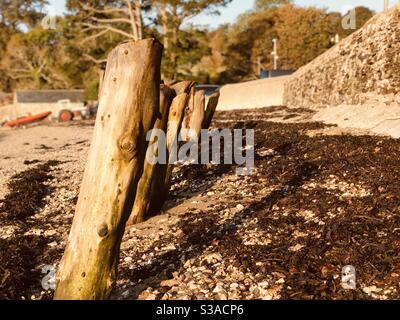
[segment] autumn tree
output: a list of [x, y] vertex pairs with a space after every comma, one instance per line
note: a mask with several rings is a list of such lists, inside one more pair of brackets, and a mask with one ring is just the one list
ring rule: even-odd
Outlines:
[[62, 42], [59, 40], [61, 33], [54, 30], [45, 30], [41, 28], [37, 28], [25, 33], [17, 33], [13, 35], [7, 44], [5, 55], [2, 61], [1, 66], [16, 87], [35, 89], [52, 88], [67, 88], [70, 84], [69, 80], [65, 73], [63, 61], [64, 62], [68, 59], [63, 52]]
[[309, 7], [303, 8], [292, 5], [287, 5], [279, 8], [276, 12], [276, 19], [275, 28], [279, 44], [280, 68], [285, 69], [297, 69], [306, 64], [333, 46], [331, 38], [337, 33], [336, 26], [332, 24], [330, 19], [326, 10]]
[[291, 3], [293, 1], [289, 0], [256, 0], [255, 3], [255, 9], [258, 10], [267, 10], [273, 8], [275, 8], [282, 5]]
[[184, 30], [185, 24], [192, 19], [202, 13], [211, 14], [219, 14], [219, 9], [233, 0], [158, 0], [152, 2], [154, 11], [156, 16], [156, 21], [161, 29], [161, 34], [165, 51], [165, 58], [163, 64], [163, 73], [166, 78], [173, 79], [177, 79], [180, 73], [178, 67], [181, 62], [191, 58], [186, 55], [190, 53], [189, 49], [194, 49], [195, 43], [187, 41], [190, 30], [188, 29]]
[[[342, 23], [343, 16], [338, 12], [331, 12], [313, 7], [302, 7], [291, 4], [291, 1], [279, 0], [257, 0], [254, 10], [241, 15], [233, 25], [226, 26], [219, 31], [226, 42], [220, 55], [223, 66], [219, 67], [220, 72], [213, 78], [222, 83], [243, 81], [258, 78], [259, 62], [264, 69], [271, 69], [273, 66], [271, 53], [273, 44], [271, 39], [278, 38], [279, 69], [296, 69], [306, 64], [333, 46], [336, 33], [342, 38], [356, 30], [343, 30]], [[362, 27], [373, 14], [368, 8], [356, 7], [357, 29]], [[209, 34], [212, 40], [213, 34]], [[212, 49], [214, 55], [216, 49]]]

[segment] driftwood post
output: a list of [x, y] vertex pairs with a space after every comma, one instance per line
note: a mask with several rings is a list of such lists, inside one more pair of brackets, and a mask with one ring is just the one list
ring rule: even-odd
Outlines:
[[194, 110], [195, 96], [196, 92], [196, 88], [193, 86], [190, 90], [188, 101], [186, 107], [184, 111], [184, 115], [181, 126], [182, 130], [187, 130], [190, 128], [190, 124], [191, 120]]
[[137, 183], [142, 173], [144, 156], [146, 151], [146, 132], [153, 127], [158, 108], [160, 91], [160, 66], [163, 46], [153, 38], [136, 42], [128, 42], [120, 45], [110, 53], [100, 97], [100, 103], [91, 147], [85, 171], [75, 215], [68, 241], [58, 272], [55, 299], [108, 299], [115, 282], [121, 241], [127, 220], [132, 209]]
[[[128, 221], [128, 225], [130, 225], [143, 222], [148, 214], [151, 197], [151, 188], [156, 175], [159, 175], [160, 164], [154, 164], [150, 163], [145, 160], [143, 174], [139, 181], [134, 204], [131, 214]], [[170, 106], [175, 94], [174, 90], [164, 85], [161, 85], [159, 113], [153, 129], [159, 129], [165, 132], [167, 128], [167, 124]], [[150, 153], [158, 153], [157, 142], [154, 135], [151, 136], [149, 145], [147, 149], [147, 153], [150, 158]]]
[[173, 101], [169, 111], [167, 129], [167, 145], [169, 164], [164, 166], [160, 166], [160, 170], [153, 182], [151, 196], [150, 210], [154, 212], [160, 211], [168, 197], [170, 183], [165, 183], [169, 171], [172, 172], [174, 165], [170, 163], [172, 159], [172, 148], [177, 147], [173, 145], [173, 142], [177, 140], [177, 137], [181, 128], [185, 110], [188, 102], [189, 93], [194, 91], [195, 82], [189, 81], [182, 81], [184, 82], [174, 83], [171, 87], [175, 92], [176, 96]]
[[191, 116], [190, 121], [189, 127], [192, 131], [190, 138], [192, 140], [198, 140], [200, 137], [200, 135], [204, 118], [205, 112], [205, 91], [201, 90], [195, 92], [193, 108], [193, 111]]
[[202, 128], [204, 129], [208, 129], [210, 126], [217, 107], [219, 99], [220, 94], [221, 93], [217, 92], [215, 93], [214, 93], [210, 96], [206, 109], [203, 123]]
[[178, 148], [177, 138], [181, 127], [183, 117], [188, 98], [188, 94], [184, 92], [175, 97], [172, 103], [169, 113], [167, 131], [167, 148], [169, 156], [168, 157], [168, 165], [162, 166], [159, 174], [154, 182], [152, 190], [152, 199], [150, 207], [152, 211], [160, 211], [168, 197], [173, 168], [174, 168], [173, 160]]

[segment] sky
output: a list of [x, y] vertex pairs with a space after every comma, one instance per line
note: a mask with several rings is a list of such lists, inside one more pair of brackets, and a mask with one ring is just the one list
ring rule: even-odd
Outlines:
[[[212, 27], [216, 27], [221, 24], [233, 22], [240, 14], [252, 9], [254, 0], [233, 0], [231, 4], [221, 10], [221, 15], [217, 16], [201, 15], [192, 20], [193, 23], [201, 25], [209, 25]], [[294, 0], [295, 3], [301, 6], [314, 6], [322, 8], [327, 8], [331, 11], [337, 11], [345, 13], [346, 12], [353, 7], [359, 6], [361, 5], [366, 6], [377, 12], [382, 11], [384, 0], [327, 0], [323, 1], [321, 0]], [[65, 11], [65, 0], [49, 0], [49, 2], [59, 16], [61, 14]], [[396, 4], [397, 0], [389, 0], [391, 5]]]

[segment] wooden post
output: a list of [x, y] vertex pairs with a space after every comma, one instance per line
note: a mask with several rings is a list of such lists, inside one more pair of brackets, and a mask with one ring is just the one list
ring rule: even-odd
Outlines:
[[57, 275], [57, 286], [54, 299], [108, 299], [115, 282], [121, 241], [127, 220], [131, 212], [135, 196], [135, 190], [143, 169], [143, 162], [147, 146], [145, 134], [153, 127], [159, 104], [160, 85], [160, 68], [162, 52], [162, 45], [153, 38], [135, 42], [130, 41], [120, 45], [109, 54], [93, 139], [86, 166], [75, 215], [68, 241]]
[[194, 131], [193, 132], [194, 136], [189, 137], [192, 140], [196, 140], [200, 139], [200, 135], [204, 118], [205, 112], [205, 90], [201, 90], [196, 92], [194, 97], [193, 112], [191, 117], [190, 120], [189, 128]]
[[174, 165], [172, 164], [174, 148], [179, 147], [173, 143], [177, 142], [177, 137], [180, 131], [184, 114], [185, 108], [187, 104], [189, 95], [188, 94], [195, 83], [190, 81], [186, 81], [177, 84], [172, 87], [175, 91], [177, 95], [173, 101], [169, 112], [167, 130], [167, 147], [169, 155], [169, 164], [166, 166], [161, 166], [160, 171], [153, 183], [152, 190], [152, 197], [150, 207], [151, 211], [157, 212], [161, 209], [168, 197], [171, 179], [172, 177], [172, 172]]
[[208, 129], [210, 126], [215, 112], [218, 104], [220, 94], [221, 93], [217, 92], [211, 95], [207, 104], [207, 108], [206, 109], [203, 123], [202, 128], [204, 129]]
[[195, 85], [195, 82], [189, 81], [185, 81], [177, 83], [176, 83], [170, 87], [173, 88], [175, 91], [177, 96], [178, 95], [182, 93], [186, 93], [189, 94], [191, 90]]
[[190, 90], [188, 101], [186, 107], [184, 111], [184, 117], [182, 121], [182, 125], [181, 128], [184, 129], [189, 129], [191, 120], [194, 110], [194, 104], [195, 100], [196, 88], [193, 86]]
[[154, 191], [154, 199], [152, 205], [152, 209], [156, 211], [162, 210], [161, 209], [168, 197], [171, 183], [173, 169], [176, 165], [173, 163], [174, 157], [173, 155], [177, 153], [178, 146], [177, 139], [180, 130], [183, 117], [184, 111], [188, 98], [188, 94], [182, 93], [175, 98], [172, 105], [168, 124], [167, 135], [167, 146], [169, 154], [169, 162], [162, 172], [160, 176], [160, 180], [157, 186]]
[[[150, 201], [151, 199], [151, 187], [155, 176], [159, 174], [161, 164], [154, 164], [150, 163], [145, 160], [143, 174], [139, 181], [137, 189], [136, 196], [133, 208], [127, 224], [130, 225], [143, 222], [148, 215]], [[159, 129], [166, 133], [167, 128], [167, 124], [170, 106], [175, 94], [174, 90], [164, 85], [161, 85], [159, 114], [154, 126], [154, 129]], [[158, 153], [157, 143], [154, 134], [150, 139], [149, 145], [147, 149], [147, 156], [150, 157], [150, 153]]]

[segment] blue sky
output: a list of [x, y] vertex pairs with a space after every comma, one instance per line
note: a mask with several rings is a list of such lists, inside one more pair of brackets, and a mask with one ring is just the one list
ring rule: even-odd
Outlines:
[[[233, 22], [237, 17], [237, 16], [253, 7], [253, 0], [233, 0], [231, 4], [226, 8], [222, 9], [220, 16], [212, 16], [202, 15], [193, 20], [194, 23], [204, 25], [210, 25], [215, 27], [222, 23]], [[328, 9], [334, 11], [346, 12], [349, 8], [361, 5], [366, 6], [376, 11], [381, 11], [383, 7], [383, 0], [330, 0], [326, 1], [318, 0], [295, 0], [295, 3], [302, 6], [315, 6]], [[57, 14], [62, 14], [65, 10], [65, 0], [48, 0], [54, 8]], [[391, 5], [396, 4], [397, 0], [389, 0]]]

